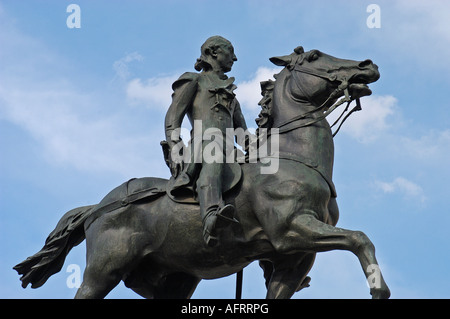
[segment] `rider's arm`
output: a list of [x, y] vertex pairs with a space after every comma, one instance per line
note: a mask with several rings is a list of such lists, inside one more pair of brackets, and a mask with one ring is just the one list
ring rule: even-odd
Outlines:
[[173, 136], [172, 132], [175, 130], [180, 128], [184, 117], [186, 113], [191, 106], [197, 89], [197, 80], [198, 74], [187, 72], [181, 76], [178, 80], [174, 82], [172, 86], [173, 90], [172, 98], [172, 102], [166, 114], [165, 121], [165, 130], [166, 140], [168, 143], [170, 148], [180, 141], [179, 131]]
[[[233, 125], [235, 129], [237, 128], [241, 128], [245, 131], [247, 131], [247, 127], [246, 122], [241, 110], [239, 102], [236, 99], [234, 100], [236, 104], [234, 110], [233, 121]], [[244, 147], [245, 143], [245, 141], [239, 139], [239, 136], [236, 136], [236, 143]]]

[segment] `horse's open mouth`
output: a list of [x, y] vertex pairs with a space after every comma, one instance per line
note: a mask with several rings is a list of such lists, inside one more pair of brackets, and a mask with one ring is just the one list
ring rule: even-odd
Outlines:
[[364, 96], [368, 96], [372, 94], [372, 92], [369, 88], [367, 84], [363, 83], [353, 83], [349, 85], [348, 89], [352, 99], [360, 98]]

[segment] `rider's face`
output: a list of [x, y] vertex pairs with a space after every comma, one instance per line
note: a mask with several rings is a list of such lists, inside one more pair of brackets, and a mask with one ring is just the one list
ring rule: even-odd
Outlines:
[[234, 53], [234, 49], [232, 45], [225, 44], [225, 45], [220, 46], [216, 51], [216, 60], [219, 66], [224, 72], [230, 72], [233, 65], [233, 63], [238, 60], [237, 59], [236, 55]]

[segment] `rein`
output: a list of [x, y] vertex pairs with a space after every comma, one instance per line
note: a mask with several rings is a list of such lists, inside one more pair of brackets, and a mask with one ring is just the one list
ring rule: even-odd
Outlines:
[[[343, 78], [340, 85], [336, 88], [322, 104], [314, 109], [294, 117], [272, 128], [279, 128], [278, 134], [282, 134], [294, 130], [312, 125], [323, 120], [337, 108], [344, 103], [347, 102], [347, 106], [331, 127], [336, 125], [348, 109], [350, 104], [354, 100], [350, 98], [348, 90], [349, 83], [348, 83], [347, 79]], [[298, 65], [296, 65], [293, 70], [303, 73], [319, 77], [333, 82], [337, 80], [337, 76], [326, 73], [320, 72]], [[300, 120], [308, 118], [313, 114], [320, 111], [325, 108], [330, 101], [340, 95], [342, 93], [344, 93], [344, 97], [328, 108], [328, 110], [324, 112], [319, 116], [305, 123], [297, 125], [293, 127], [286, 127], [287, 125]], [[333, 135], [333, 138], [338, 132], [343, 124], [353, 112], [362, 110], [359, 98], [356, 98], [356, 105], [344, 118]], [[296, 81], [296, 85], [300, 88], [298, 82]]]

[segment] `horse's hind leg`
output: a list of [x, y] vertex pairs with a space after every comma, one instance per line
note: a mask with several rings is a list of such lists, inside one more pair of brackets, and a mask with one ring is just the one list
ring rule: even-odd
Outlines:
[[105, 297], [113, 288], [117, 286], [121, 279], [120, 275], [112, 273], [107, 273], [103, 271], [98, 267], [87, 267], [84, 273], [83, 281], [75, 296], [75, 299], [100, 299]]
[[94, 230], [97, 225], [92, 224], [86, 237], [87, 258], [86, 267], [83, 277], [83, 281], [75, 296], [76, 299], [98, 299], [103, 298], [114, 288], [119, 284], [123, 277], [130, 269], [133, 262], [138, 262], [137, 257], [130, 243], [130, 235], [125, 231], [117, 229], [110, 229], [109, 231], [99, 232], [98, 229]]
[[122, 278], [123, 273], [122, 269], [123, 267], [122, 256], [113, 253], [113, 251], [103, 252], [100, 249], [99, 254], [93, 256], [88, 253], [87, 264], [83, 276], [83, 281], [75, 296], [76, 299], [99, 299], [103, 298], [114, 288], [118, 285]]
[[320, 221], [310, 214], [297, 214], [290, 222], [285, 234], [278, 236], [279, 240], [277, 240], [273, 243], [278, 252], [307, 251], [311, 251], [320, 252], [334, 250], [347, 250], [353, 252], [358, 258], [362, 267], [369, 284], [371, 293], [373, 298], [387, 298], [391, 295], [389, 289], [383, 278], [375, 256], [375, 247], [366, 235], [359, 231], [352, 231], [332, 226]]

